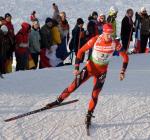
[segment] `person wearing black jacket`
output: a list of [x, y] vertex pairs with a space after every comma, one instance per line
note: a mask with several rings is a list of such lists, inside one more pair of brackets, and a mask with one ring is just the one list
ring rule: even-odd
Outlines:
[[122, 45], [125, 51], [127, 51], [129, 47], [130, 41], [132, 41], [133, 26], [133, 19], [132, 21], [133, 14], [133, 10], [132, 9], [128, 9], [125, 16], [122, 20], [121, 25], [121, 35]]
[[[78, 18], [77, 21], [77, 22], [73, 30], [72, 31], [72, 37], [71, 41], [69, 45], [69, 48], [70, 50], [75, 52], [75, 55], [77, 55], [79, 49], [86, 43], [86, 39], [85, 32], [83, 26], [84, 22], [82, 18]], [[83, 63], [84, 57], [83, 55], [82, 61]]]
[[6, 62], [9, 57], [10, 57], [11, 51], [11, 45], [12, 47], [10, 36], [8, 33], [8, 29], [6, 25], [2, 25], [0, 29], [0, 74], [5, 74], [7, 72], [6, 69]]
[[[99, 34], [98, 29], [98, 24], [97, 17], [98, 19], [98, 14], [95, 10], [94, 12], [93, 10], [92, 15], [89, 15], [88, 20], [89, 21], [87, 25], [87, 29], [86, 33], [87, 41], [91, 39], [93, 37]], [[92, 54], [92, 49], [93, 48], [89, 49], [88, 59], [89, 59], [91, 54]]]
[[52, 40], [51, 29], [53, 25], [53, 19], [48, 17], [47, 17], [45, 21], [45, 24], [41, 27], [40, 32], [40, 38], [41, 36], [40, 45], [41, 49], [40, 54], [40, 63], [39, 68], [41, 68], [50, 67], [48, 58], [45, 56], [47, 48], [49, 51], [52, 45]]

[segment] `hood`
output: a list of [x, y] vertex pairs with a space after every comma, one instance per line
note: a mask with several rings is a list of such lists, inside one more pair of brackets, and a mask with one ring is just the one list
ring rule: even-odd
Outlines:
[[21, 28], [22, 32], [26, 33], [24, 32], [29, 32], [30, 28], [31, 30], [31, 25], [29, 23], [25, 22], [24, 21], [21, 25], [22, 29]]

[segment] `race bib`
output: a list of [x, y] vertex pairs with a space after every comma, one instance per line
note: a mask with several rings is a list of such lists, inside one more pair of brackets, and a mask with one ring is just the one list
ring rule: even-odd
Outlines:
[[111, 54], [95, 51], [93, 51], [92, 56], [94, 59], [95, 60], [100, 64], [108, 64], [112, 56], [112, 52]]

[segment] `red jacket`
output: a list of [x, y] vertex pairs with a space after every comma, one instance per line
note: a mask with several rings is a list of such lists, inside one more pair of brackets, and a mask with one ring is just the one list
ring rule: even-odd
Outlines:
[[12, 23], [7, 21], [5, 21], [5, 25], [6, 25], [11, 36], [14, 37], [15, 36], [14, 33], [14, 28]]
[[115, 50], [119, 51], [120, 56], [123, 58], [123, 63], [128, 63], [129, 59], [128, 56], [125, 51], [121, 51], [122, 46], [121, 45], [117, 40], [113, 40], [111, 39], [110, 41], [106, 42], [105, 41], [103, 38], [103, 35], [97, 35], [91, 39], [80, 49], [79, 50], [77, 55], [77, 59], [82, 60], [82, 57], [85, 52], [91, 48], [93, 48], [93, 52], [92, 55], [88, 61], [86, 65], [89, 72], [94, 75], [98, 75], [103, 73], [107, 71], [108, 66], [110, 58], [112, 57], [113, 53]]
[[27, 49], [29, 46], [29, 31], [31, 27], [30, 24], [29, 24], [25, 22], [23, 22], [21, 26], [22, 26], [22, 27], [16, 35], [15, 40], [16, 38], [16, 48], [18, 51], [18, 47], [20, 52], [21, 52], [21, 49], [23, 51]]

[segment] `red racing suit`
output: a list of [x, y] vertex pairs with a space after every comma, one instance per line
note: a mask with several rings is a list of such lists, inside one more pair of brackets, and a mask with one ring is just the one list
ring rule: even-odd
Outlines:
[[92, 76], [94, 77], [94, 85], [92, 93], [92, 97], [89, 103], [89, 106], [88, 111], [89, 111], [93, 112], [97, 103], [98, 99], [98, 96], [103, 86], [106, 76], [108, 65], [110, 60], [113, 55], [113, 53], [115, 50], [119, 51], [120, 57], [121, 55], [123, 59], [123, 63], [122, 70], [124, 73], [126, 69], [128, 64], [129, 59], [128, 56], [125, 51], [123, 51], [120, 43], [116, 40], [110, 39], [107, 43], [104, 39], [103, 34], [102, 35], [98, 35], [92, 38], [80, 49], [79, 49], [76, 60], [75, 68], [78, 69], [79, 69], [79, 64], [83, 54], [88, 50], [93, 47], [93, 51], [92, 54], [84, 67], [79, 74], [74, 80], [61, 94], [58, 99], [58, 100], [62, 101], [66, 98], [74, 91], [83, 83], [87, 80]]

